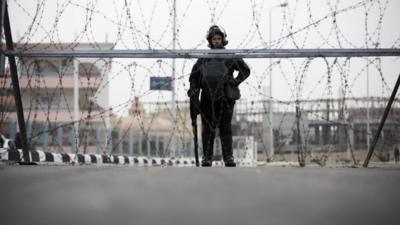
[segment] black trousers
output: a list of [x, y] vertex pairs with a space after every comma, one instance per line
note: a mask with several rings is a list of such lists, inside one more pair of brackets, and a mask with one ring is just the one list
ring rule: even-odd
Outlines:
[[214, 137], [216, 128], [219, 128], [220, 132], [220, 136], [232, 135], [232, 131], [231, 124], [235, 102], [226, 100], [224, 97], [213, 101], [210, 99], [202, 96], [200, 104], [201, 111], [202, 127], [202, 134], [212, 134]]

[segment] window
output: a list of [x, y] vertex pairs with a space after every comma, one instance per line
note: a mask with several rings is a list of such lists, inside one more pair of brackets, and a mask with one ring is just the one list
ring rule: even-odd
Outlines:
[[79, 65], [79, 76], [84, 77], [91, 77], [100, 76], [101, 74], [99, 70], [96, 65], [95, 65], [91, 63], [82, 63], [80, 64]]
[[57, 75], [57, 77], [60, 73], [59, 66], [59, 61], [57, 60], [51, 60], [53, 61], [45, 60], [38, 60], [37, 62], [36, 60], [37, 71], [43, 75], [43, 76], [50, 75]]

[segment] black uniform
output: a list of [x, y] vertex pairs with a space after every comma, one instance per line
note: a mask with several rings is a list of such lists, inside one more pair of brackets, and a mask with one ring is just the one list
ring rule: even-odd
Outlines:
[[[223, 158], [226, 164], [234, 164], [232, 153], [232, 134], [231, 123], [235, 101], [227, 99], [224, 93], [224, 87], [228, 82], [233, 85], [238, 85], [246, 79], [250, 75], [250, 70], [246, 63], [241, 59], [198, 59], [193, 68], [189, 79], [190, 83], [190, 89], [194, 94], [201, 90], [200, 107], [202, 122], [203, 164], [211, 163], [213, 154], [213, 146], [216, 128], [219, 128], [223, 154]], [[234, 70], [239, 72], [237, 78], [233, 77]]]

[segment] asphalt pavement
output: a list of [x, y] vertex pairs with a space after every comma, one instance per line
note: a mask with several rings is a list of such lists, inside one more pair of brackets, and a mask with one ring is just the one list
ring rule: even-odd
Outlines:
[[0, 225], [37, 224], [153, 224], [171, 225], [176, 224], [213, 224], [224, 225], [241, 224], [245, 225], [260, 224], [364, 224], [400, 224], [400, 168], [318, 168], [278, 167], [232, 168], [217, 167], [211, 168], [138, 167], [98, 166], [30, 166], [0, 165]]

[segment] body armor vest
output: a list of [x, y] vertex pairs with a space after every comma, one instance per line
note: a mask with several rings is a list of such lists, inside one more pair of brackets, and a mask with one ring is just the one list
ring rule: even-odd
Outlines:
[[206, 59], [203, 63], [201, 68], [202, 74], [201, 84], [204, 94], [211, 99], [216, 100], [224, 96], [224, 86], [227, 73], [228, 75], [229, 70], [226, 64], [226, 59]]

